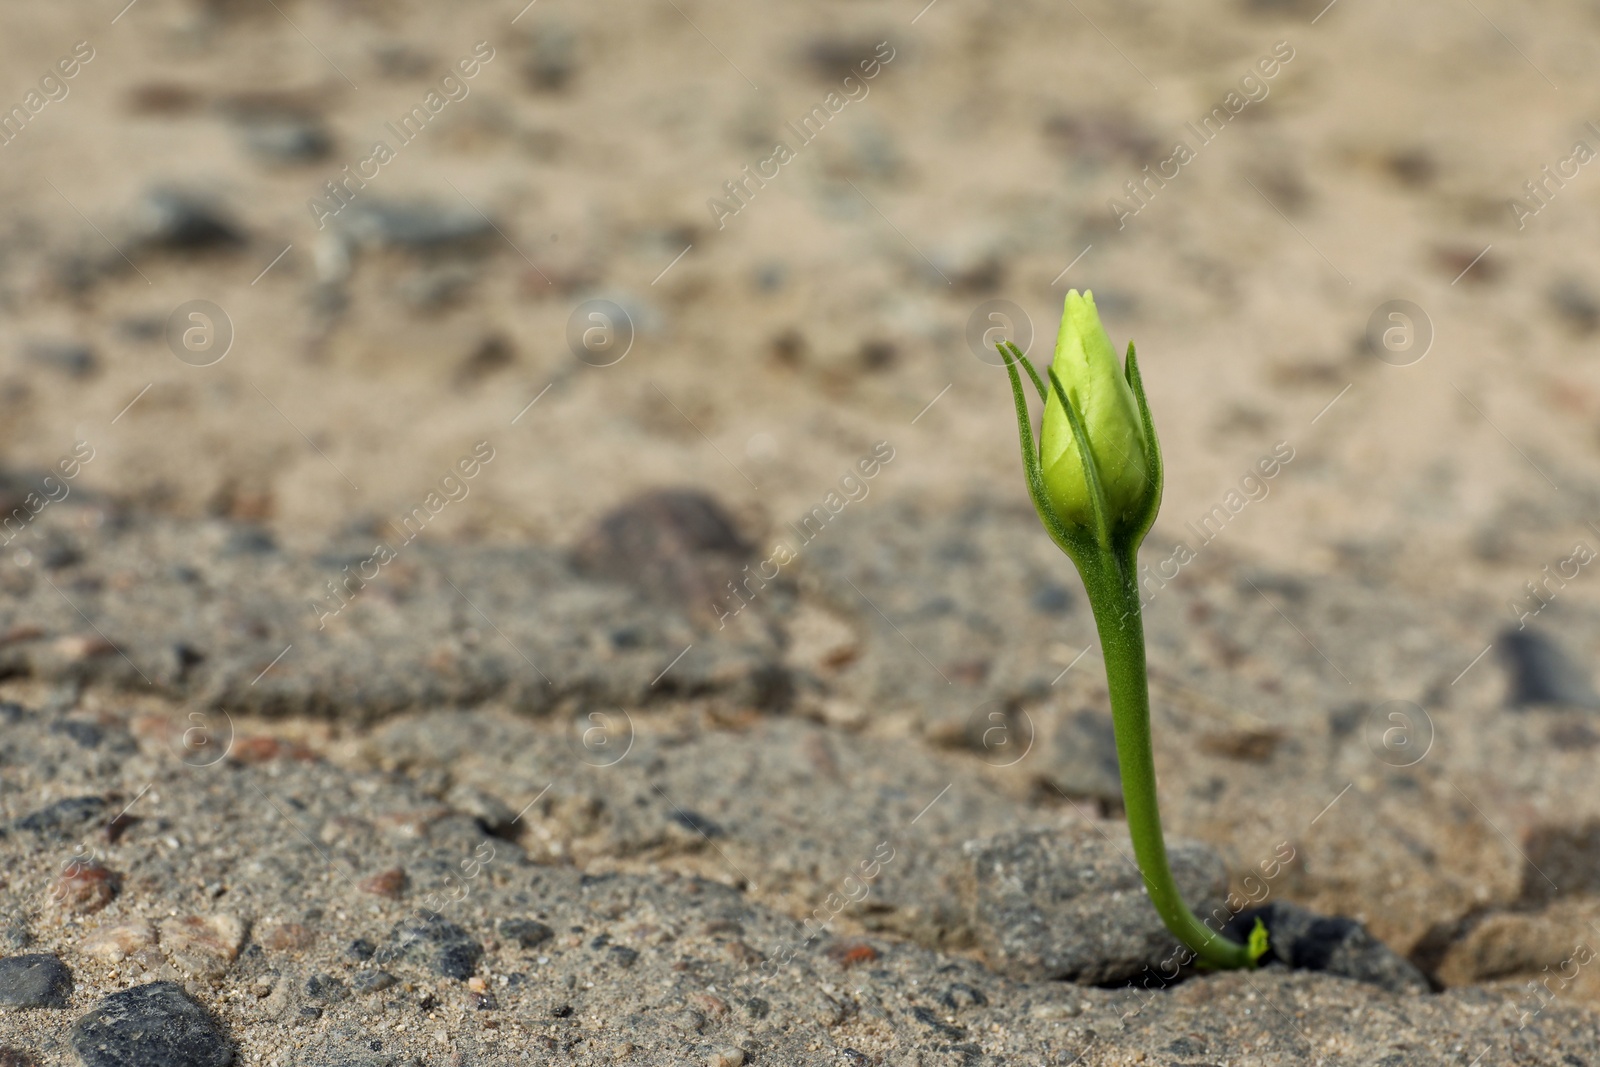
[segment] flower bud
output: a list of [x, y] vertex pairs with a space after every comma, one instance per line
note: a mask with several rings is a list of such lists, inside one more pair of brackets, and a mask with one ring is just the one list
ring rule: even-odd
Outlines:
[[[1107, 523], [1113, 532], [1139, 522], [1150, 508], [1156, 487], [1139, 409], [1121, 363], [1102, 324], [1090, 292], [1068, 292], [1051, 365], [1082, 425], [1104, 498]], [[1080, 450], [1064, 407], [1052, 388], [1047, 398], [1040, 436], [1040, 458], [1046, 495], [1058, 519], [1068, 527], [1094, 528], [1093, 504]]]

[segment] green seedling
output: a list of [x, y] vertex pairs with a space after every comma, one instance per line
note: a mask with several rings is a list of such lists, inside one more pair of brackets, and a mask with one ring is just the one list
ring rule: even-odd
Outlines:
[[[1086, 589], [1100, 639], [1110, 695], [1127, 821], [1133, 847], [1150, 899], [1169, 930], [1196, 956], [1201, 966], [1219, 969], [1250, 968], [1268, 950], [1267, 931], [1259, 921], [1243, 945], [1204, 925], [1184, 902], [1171, 872], [1161, 827], [1151, 735], [1144, 629], [1137, 580], [1137, 552], [1159, 509], [1163, 484], [1162, 456], [1142, 385], [1133, 344], [1129, 343], [1125, 364], [1120, 363], [1088, 291], [1067, 296], [1047, 385], [1021, 351], [1007, 341], [997, 344], [1010, 375], [1028, 490], [1040, 519], [1054, 541], [1074, 563]], [[1017, 367], [1025, 368], [1045, 406], [1038, 447], [1034, 444], [1027, 398]]]

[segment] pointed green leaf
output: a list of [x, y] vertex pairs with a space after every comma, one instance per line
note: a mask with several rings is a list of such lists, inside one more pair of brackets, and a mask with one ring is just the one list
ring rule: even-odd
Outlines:
[[997, 348], [1002, 343], [1006, 345], [1010, 351], [1026, 370], [1037, 390], [1043, 403], [1048, 403], [1048, 392], [1040, 376], [1026, 357], [1011, 341], [997, 343]]
[[1081, 458], [1092, 509], [1096, 543], [1104, 548], [1111, 546], [1108, 510], [1094, 455], [1090, 449], [1087, 436], [1081, 418], [1069, 399], [1053, 365], [1047, 372], [1057, 397], [1065, 410]]
[[1150, 464], [1149, 476], [1151, 484], [1150, 503], [1146, 513], [1139, 518], [1130, 545], [1130, 555], [1136, 556], [1137, 550], [1153, 524], [1160, 506], [1164, 487], [1164, 463], [1139, 372], [1134, 344], [1130, 340], [1125, 366], [1125, 376], [1137, 402], [1144, 434], [1147, 458]]
[[1011, 383], [1017, 415], [1019, 437], [1029, 494], [1041, 521], [1052, 538], [1065, 553], [1076, 562], [1081, 548], [1065, 528], [1049, 502], [1044, 483], [1043, 473], [1031, 428], [1031, 420], [1026, 398], [1016, 366], [1009, 354], [1002, 350]]

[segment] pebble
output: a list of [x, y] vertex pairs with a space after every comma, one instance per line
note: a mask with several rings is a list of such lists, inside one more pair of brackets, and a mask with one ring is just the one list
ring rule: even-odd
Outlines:
[[1072, 610], [1074, 603], [1073, 595], [1068, 587], [1056, 582], [1047, 580], [1040, 583], [1030, 595], [1029, 602], [1033, 610], [1042, 614], [1057, 616], [1069, 614]]
[[980, 990], [968, 984], [958, 982], [948, 986], [940, 1001], [951, 1010], [957, 1011], [989, 1004], [987, 996]]
[[1537, 630], [1507, 629], [1501, 633], [1495, 644], [1510, 676], [1510, 686], [1506, 700], [1508, 706], [1519, 708], [1533, 705], [1556, 704], [1591, 709], [1600, 708], [1600, 702], [1587, 673], [1554, 639]]
[[99, 368], [99, 360], [93, 348], [84, 343], [71, 341], [37, 341], [26, 346], [25, 352], [28, 359], [34, 363], [79, 379], [92, 377]]
[[723, 999], [712, 994], [696, 992], [688, 994], [685, 998], [686, 1002], [704, 1016], [716, 1018], [720, 1018], [728, 1013], [730, 1007]]
[[118, 647], [107, 638], [98, 634], [71, 634], [61, 636], [50, 644], [51, 650], [62, 663], [69, 664], [79, 663], [114, 653]]
[[1244, 728], [1207, 732], [1200, 736], [1197, 746], [1201, 751], [1224, 758], [1250, 763], [1266, 763], [1286, 738], [1283, 731], [1273, 728]]
[[255, 157], [267, 163], [286, 165], [314, 162], [326, 158], [333, 142], [325, 126], [314, 118], [286, 112], [265, 112], [238, 116], [237, 127], [246, 148]]
[[745, 1054], [743, 1050], [729, 1047], [716, 1051], [709, 1058], [709, 1067], [742, 1067], [745, 1061]]
[[16, 820], [12, 824], [14, 829], [33, 833], [45, 837], [63, 840], [75, 837], [85, 824], [100, 815], [106, 805], [105, 798], [98, 796], [80, 796], [60, 800]]
[[537, 31], [523, 62], [523, 73], [531, 87], [541, 92], [559, 92], [567, 88], [579, 65], [576, 55], [577, 38], [575, 33], [567, 27], [555, 25], [544, 27]]
[[826, 949], [826, 955], [841, 967], [846, 968], [862, 963], [872, 962], [878, 959], [879, 954], [871, 945], [864, 942], [836, 942]]
[[514, 365], [517, 361], [516, 350], [511, 341], [500, 333], [491, 333], [480, 340], [457, 366], [453, 375], [453, 382], [459, 386], [468, 386]]
[[719, 825], [699, 812], [675, 807], [670, 819], [675, 823], [689, 830], [708, 838], [715, 838], [723, 835], [724, 831]]
[[353, 201], [337, 216], [342, 230], [361, 244], [431, 251], [442, 246], [469, 244], [495, 235], [494, 228], [483, 216], [468, 208], [453, 209], [422, 203], [403, 203], [370, 199]]
[[333, 1002], [341, 1001], [350, 994], [343, 982], [335, 976], [323, 973], [318, 973], [307, 979], [304, 989], [305, 995], [312, 999]]
[[283, 759], [291, 759], [301, 762], [314, 762], [318, 757], [314, 750], [298, 742], [275, 737], [262, 735], [238, 738], [228, 750], [228, 758], [237, 763], [255, 765]]
[[120, 887], [121, 875], [98, 863], [74, 860], [67, 864], [58, 877], [50, 893], [51, 900], [62, 907], [79, 914], [91, 914], [104, 908], [114, 899]]
[[85, 749], [95, 749], [101, 745], [105, 737], [104, 730], [96, 723], [75, 719], [62, 719], [51, 723], [49, 729], [51, 733], [66, 736]]
[[196, 976], [215, 977], [225, 973], [236, 959], [247, 932], [247, 924], [237, 916], [225, 913], [209, 916], [187, 916], [171, 918], [162, 922], [160, 928], [160, 941], [167, 958], [176, 967]]
[[498, 798], [480, 789], [457, 784], [443, 799], [455, 809], [472, 817], [479, 822], [485, 831], [493, 836], [508, 832], [513, 828], [518, 816], [516, 811]]
[[415, 918], [397, 923], [391, 935], [391, 941], [405, 957], [424, 963], [442, 977], [464, 980], [472, 975], [483, 955], [483, 948], [464, 928], [433, 913], [425, 913]]
[[234, 1060], [233, 1042], [208, 1011], [176, 983], [163, 981], [135, 987], [105, 997], [75, 1023], [71, 1036], [72, 1047], [85, 1067], [228, 1067]]
[[551, 927], [535, 920], [523, 918], [501, 919], [498, 925], [498, 930], [501, 937], [518, 945], [523, 948], [533, 948], [551, 939], [554, 932]]
[[72, 975], [68, 967], [56, 956], [47, 954], [26, 954], [0, 959], [0, 1006], [12, 1008], [65, 1008], [73, 987]]
[[140, 950], [156, 943], [156, 931], [150, 924], [145, 921], [99, 927], [84, 938], [78, 947], [83, 954], [111, 963], [120, 962]]
[[244, 243], [243, 235], [233, 222], [223, 216], [209, 201], [189, 194], [167, 189], [158, 189], [147, 193], [135, 213], [135, 238], [138, 243], [174, 251], [198, 251], [236, 246]]
[[380, 970], [359, 972], [352, 981], [353, 988], [359, 994], [369, 994], [383, 991], [395, 985], [397, 980], [386, 971]]
[[365, 892], [390, 899], [400, 899], [408, 887], [409, 879], [404, 869], [398, 867], [376, 873], [359, 882], [359, 888]]
[[437, 313], [458, 304], [479, 280], [479, 272], [474, 266], [457, 262], [424, 263], [418, 269], [399, 280], [392, 291], [404, 306], [419, 313]]
[[316, 932], [303, 924], [291, 922], [275, 924], [260, 942], [266, 948], [274, 951], [293, 952], [301, 951], [314, 945], [317, 939]]
[[704, 605], [722, 593], [724, 582], [733, 578], [752, 549], [740, 535], [731, 516], [712, 496], [696, 490], [661, 490], [641, 494], [606, 514], [575, 546], [573, 559], [582, 574], [626, 582], [655, 598], [692, 606]]

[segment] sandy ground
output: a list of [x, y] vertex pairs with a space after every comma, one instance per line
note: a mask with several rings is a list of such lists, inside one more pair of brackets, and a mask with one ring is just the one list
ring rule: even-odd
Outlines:
[[[544, 614], [561, 583], [524, 591], [494, 553], [538, 546], [537, 575], [616, 506], [662, 485], [704, 489], [764, 548], [884, 441], [895, 457], [841, 516], [836, 556], [818, 556], [768, 634], [747, 630], [658, 713], [668, 734], [714, 738], [758, 714], [767, 661], [825, 679], [791, 706], [843, 744], [913, 745], [905, 766], [961, 740], [945, 721], [986, 699], [1031, 702], [1047, 735], [1102, 697], [1092, 656], [1051, 697], [1051, 678], [1093, 640], [1081, 608], [1061, 622], [1014, 607], [1044, 575], [1078, 589], [1027, 514], [1004, 374], [969, 342], [999, 315], [1044, 358], [1067, 287], [1093, 288], [1114, 340], [1135, 339], [1167, 462], [1166, 501], [1144, 557], [1156, 565], [1217, 505], [1236, 507], [1178, 590], [1149, 607], [1160, 726], [1200, 747], [1164, 750], [1179, 828], [1244, 868], [1292, 822], [1313, 857], [1289, 896], [1358, 917], [1445, 985], [1513, 989], [1572, 955], [1600, 887], [1585, 830], [1600, 814], [1582, 686], [1558, 710], [1507, 711], [1506, 629], [1526, 620], [1588, 669], [1600, 623], [1587, 557], [1600, 550], [1600, 253], [1600, 104], [1593, 5], [1260, 0], [1190, 5], [892, 0], [790, 4], [376, 3], [111, 0], [0, 14], [0, 460], [17, 495], [66, 462], [70, 498], [6, 545], [7, 623], [54, 637], [105, 632], [128, 660], [56, 644], [5, 652], [29, 703], [66, 714], [182, 716], [227, 697], [356, 775], [384, 762], [338, 746], [390, 714], [566, 716], [598, 691], [634, 710], [656, 701], [647, 676], [707, 629], [705, 593], [650, 632], [624, 672], [551, 637], [572, 699], [517, 697], [515, 656], [485, 666], [495, 628], [532, 643], [562, 621], [648, 610], [580, 590]], [[322, 645], [322, 586], [397, 530], [433, 493], [451, 497], [391, 574], [439, 593], [355, 605]], [[1438, 743], [1431, 761], [1405, 768], [1338, 747], [1385, 700], [1413, 701]], [[585, 832], [573, 804], [528, 855], [651, 877], [632, 839]], [[846, 574], [941, 664], [986, 663], [954, 700], [839, 583]], [[51, 531], [83, 538], [98, 592], [73, 606], [49, 586]], [[427, 573], [452, 552], [516, 624], [473, 621]], [[1006, 811], [1078, 815], [1038, 784], [1001, 781], [971, 836], [996, 833]], [[479, 787], [532, 795], [541, 776], [469, 750], [445, 771]], [[971, 951], [928, 925], [920, 889], [873, 929], [935, 951]], [[280, 566], [223, 561], [221, 522], [265, 530], [286, 555]], [[949, 580], [919, 531], [981, 545], [975, 577]], [[793, 890], [750, 893], [763, 906], [793, 916], [832, 880], [826, 863]], [[213, 632], [227, 648], [191, 679], [162, 649]], [[776, 814], [728, 849], [753, 866], [781, 830]], [[1317, 845], [1307, 819], [1336, 795], [1345, 826]], [[1525, 885], [1542, 858], [1576, 871], [1552, 895]], [[11, 819], [64, 795], [29, 786], [5, 797]], [[917, 621], [934, 590], [958, 606], [961, 624]], [[188, 554], [214, 582], [204, 596], [169, 576]], [[427, 681], [449, 644], [461, 684]], [[231, 596], [268, 620], [258, 635], [236, 621]], [[1272, 454], [1293, 456], [1264, 484], [1250, 472]], [[387, 664], [399, 681], [362, 688], [361, 671]], [[263, 687], [246, 677], [298, 642]], [[958, 519], [981, 496], [984, 533]], [[1565, 995], [1596, 1004], [1589, 975]], [[714, 714], [672, 704], [711, 695]], [[1027, 648], [1005, 659], [996, 633]]]

